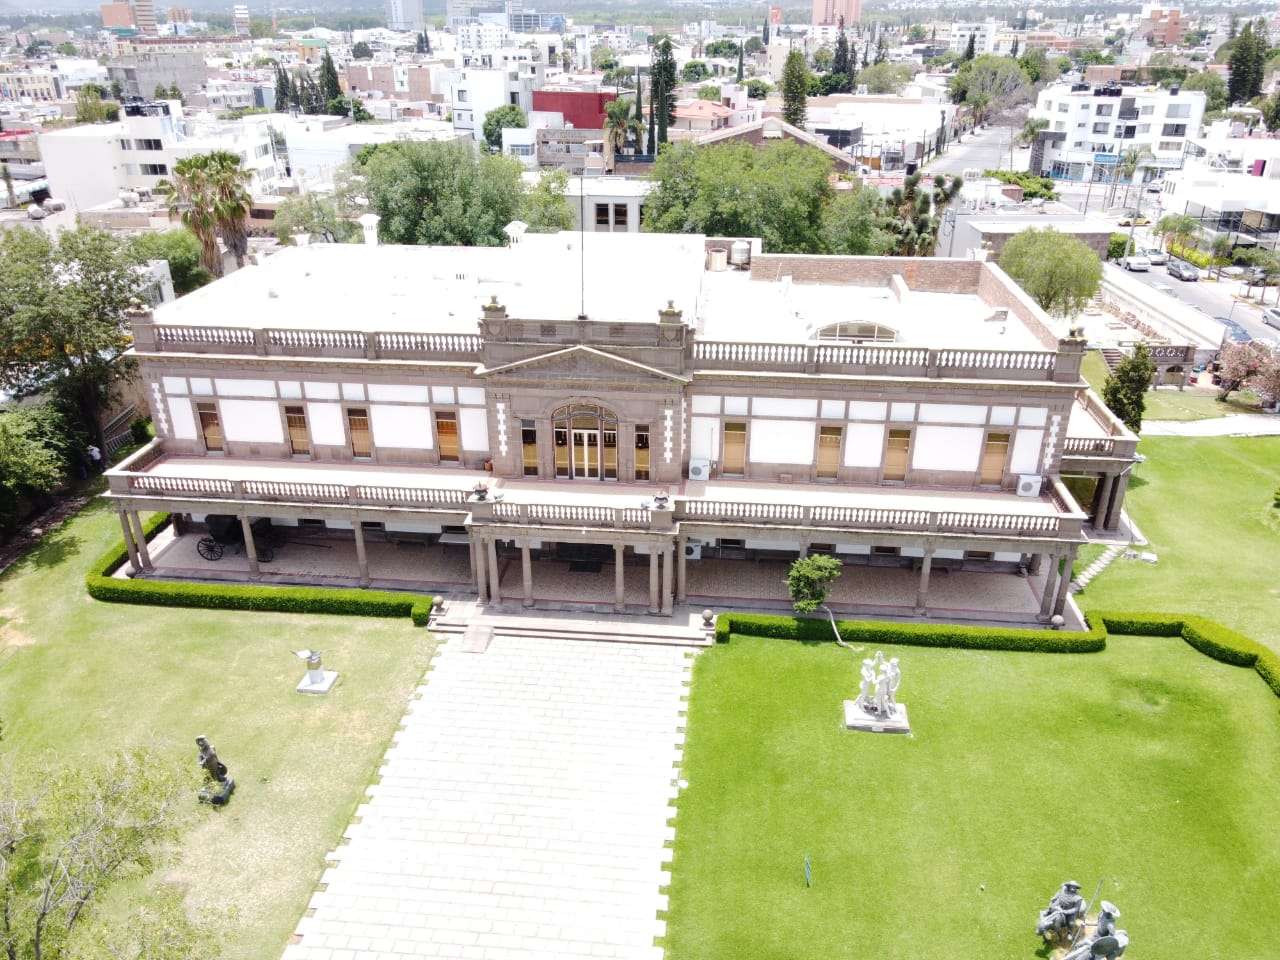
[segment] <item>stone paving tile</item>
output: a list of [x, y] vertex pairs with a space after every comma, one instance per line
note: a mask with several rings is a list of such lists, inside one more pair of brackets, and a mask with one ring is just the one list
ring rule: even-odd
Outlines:
[[677, 647], [498, 637], [483, 654], [464, 653], [458, 638], [444, 644], [384, 759], [381, 775], [330, 862], [283, 960], [386, 960], [425, 957], [525, 960], [576, 957], [662, 960], [652, 939], [665, 931], [656, 914], [668, 904], [658, 889], [667, 882], [672, 809], [692, 657]]

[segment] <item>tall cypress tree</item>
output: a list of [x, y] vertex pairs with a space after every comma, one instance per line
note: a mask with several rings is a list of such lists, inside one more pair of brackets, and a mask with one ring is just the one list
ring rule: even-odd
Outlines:
[[647, 141], [650, 153], [656, 153], [658, 144], [656, 129], [656, 118], [659, 101], [659, 88], [660, 82], [657, 67], [657, 45], [655, 45], [651, 55], [650, 76], [650, 101], [648, 121], [648, 134]]
[[839, 22], [839, 31], [835, 46], [831, 72], [835, 74], [842, 74], [848, 76], [852, 73], [849, 60], [849, 45], [845, 30], [843, 16]]
[[962, 58], [963, 62], [971, 61], [975, 58], [976, 52], [976, 34], [970, 33]]
[[677, 83], [677, 70], [671, 41], [669, 37], [664, 36], [658, 45], [655, 69], [658, 79], [658, 94], [656, 98], [651, 96], [650, 110], [657, 113], [657, 144], [668, 143], [668, 129], [674, 121], [675, 99], [675, 91]]
[[745, 43], [739, 41], [738, 48], [738, 61], [736, 81], [739, 85], [743, 83], [744, 73], [744, 49]]
[[319, 86], [320, 92], [326, 104], [332, 100], [342, 97], [342, 92], [337, 73], [335, 64], [328, 50], [326, 49], [321, 61], [319, 73]]
[[786, 59], [781, 82], [783, 102], [782, 120], [793, 126], [803, 130], [807, 117], [807, 102], [809, 74], [803, 53], [798, 50], [793, 50]]
[[770, 24], [766, 21], [763, 26], [762, 40], [765, 47], [769, 46], [770, 38]]
[[1261, 87], [1261, 78], [1257, 67], [1258, 53], [1252, 23], [1246, 23], [1235, 40], [1229, 57], [1228, 100], [1232, 104], [1246, 102], [1256, 96]]
[[635, 117], [638, 127], [637, 137], [641, 141], [638, 145], [638, 152], [642, 154], [648, 153], [644, 137], [645, 129], [645, 118], [643, 110], [643, 89], [640, 76], [640, 70], [637, 66], [635, 77], [636, 96], [635, 107]]

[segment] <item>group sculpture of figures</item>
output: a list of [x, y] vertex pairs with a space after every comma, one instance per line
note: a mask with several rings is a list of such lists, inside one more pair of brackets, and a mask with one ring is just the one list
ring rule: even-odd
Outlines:
[[1079, 883], [1067, 881], [1051, 899], [1047, 908], [1041, 911], [1037, 925], [1037, 934], [1046, 940], [1069, 948], [1062, 960], [1118, 960], [1124, 953], [1129, 941], [1126, 931], [1117, 928], [1115, 922], [1120, 916], [1120, 910], [1107, 900], [1102, 902], [1096, 923], [1087, 934], [1086, 915], [1090, 907], [1081, 895]]
[[205, 775], [204, 785], [199, 795], [199, 800], [218, 806], [226, 805], [236, 784], [228, 775], [228, 768], [219, 758], [216, 750], [205, 736], [197, 736], [196, 741], [198, 748], [198, 762]]
[[892, 658], [886, 661], [881, 652], [877, 650], [874, 659], [864, 659], [861, 668], [861, 681], [856, 705], [865, 712], [883, 718], [892, 718], [898, 713], [897, 692], [901, 682], [901, 676], [898, 658]]

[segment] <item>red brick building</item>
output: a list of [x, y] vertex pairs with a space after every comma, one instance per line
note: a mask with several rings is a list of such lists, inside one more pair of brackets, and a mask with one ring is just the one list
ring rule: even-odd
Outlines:
[[534, 90], [532, 96], [532, 107], [533, 111], [562, 113], [566, 123], [577, 129], [603, 129], [606, 117], [605, 112], [607, 103], [617, 99], [616, 93], [608, 92]]

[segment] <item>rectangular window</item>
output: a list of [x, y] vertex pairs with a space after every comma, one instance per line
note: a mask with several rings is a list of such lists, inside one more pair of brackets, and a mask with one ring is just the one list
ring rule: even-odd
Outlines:
[[1186, 124], [1164, 124], [1160, 135], [1168, 137], [1181, 137], [1186, 135]]
[[614, 229], [625, 232], [628, 224], [628, 209], [626, 203], [616, 203], [613, 205], [614, 217]]
[[650, 480], [650, 462], [649, 429], [648, 424], [635, 426], [635, 480]]
[[998, 485], [1003, 481], [1004, 471], [1010, 444], [1010, 434], [1004, 433], [992, 433], [987, 436], [981, 461], [979, 482], [984, 485]]
[[466, 89], [458, 89], [455, 93], [455, 99], [459, 102], [465, 103], [468, 99], [468, 95]]
[[213, 451], [220, 452], [224, 450], [224, 437], [216, 405], [212, 402], [198, 402], [197, 408], [202, 434], [206, 451]]
[[603, 463], [604, 479], [617, 479], [617, 435], [616, 430], [602, 430]]
[[1159, 141], [1157, 148], [1158, 150], [1168, 152], [1175, 152], [1182, 149], [1182, 144], [1178, 141]]
[[721, 469], [724, 476], [743, 476], [745, 472], [745, 461], [747, 426], [746, 422], [724, 423], [723, 451]]
[[309, 440], [305, 410], [302, 406], [287, 406], [285, 410], [286, 422], [290, 446], [291, 454], [295, 456], [310, 455]]
[[1096, 134], [1107, 134], [1111, 126], [1106, 122], [1098, 122], [1093, 125], [1092, 132]]
[[119, 143], [121, 150], [127, 151], [132, 150], [132, 141], [127, 138], [121, 138]]
[[158, 139], [134, 139], [134, 148], [138, 150], [148, 151], [157, 151], [163, 149], [162, 141]]
[[458, 426], [456, 414], [451, 412], [435, 414], [435, 421], [440, 463], [450, 462], [455, 463], [460, 461], [460, 450]]
[[595, 222], [598, 228], [599, 226], [607, 227], [610, 225], [609, 212], [609, 204], [605, 203], [597, 203], [595, 206]]
[[352, 454], [355, 458], [367, 459], [372, 457], [372, 440], [368, 413], [366, 409], [351, 408], [347, 412], [347, 416]]
[[1191, 115], [1191, 105], [1187, 103], [1182, 104], [1169, 104], [1165, 112], [1166, 118], [1173, 119], [1189, 119]]
[[537, 434], [535, 420], [521, 420], [521, 431], [523, 466], [523, 472], [525, 476], [538, 476]]
[[1069, 104], [1065, 102], [1058, 104], [1058, 113], [1069, 113]]
[[1109, 117], [1113, 114], [1114, 104], [1098, 104], [1095, 113], [1097, 117]]
[[891, 429], [889, 433], [885, 457], [883, 479], [890, 481], [904, 481], [906, 477], [911, 436], [911, 431], [906, 429]]
[[570, 471], [568, 429], [564, 427], [557, 427], [554, 431], [554, 458], [556, 477], [566, 478], [571, 476]]
[[169, 171], [166, 164], [141, 164], [141, 174], [149, 176], [167, 176]]
[[1151, 116], [1154, 112], [1154, 105], [1148, 105], [1140, 107], [1139, 111], [1140, 115], [1145, 116]]
[[822, 427], [820, 431], [817, 456], [817, 479], [833, 479], [837, 477], [840, 459], [842, 432], [842, 427]]

